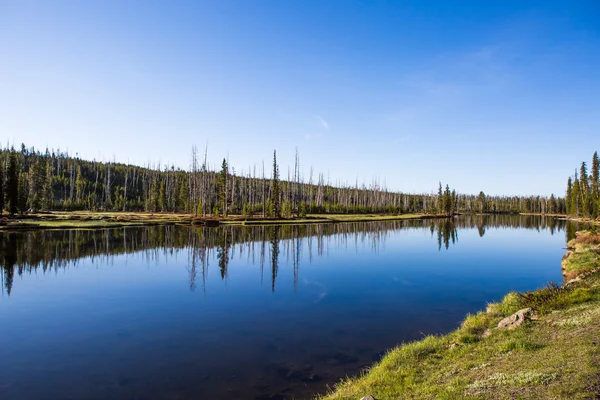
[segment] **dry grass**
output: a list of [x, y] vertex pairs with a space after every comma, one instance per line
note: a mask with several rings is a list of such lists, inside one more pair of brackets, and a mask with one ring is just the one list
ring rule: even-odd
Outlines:
[[225, 217], [214, 217], [210, 216], [205, 218], [183, 213], [118, 212], [73, 211], [75, 212], [53, 212], [30, 214], [20, 216], [0, 218], [0, 229], [90, 229], [112, 227], [170, 224], [178, 224], [216, 226], [220, 224], [235, 225], [267, 225], [304, 224], [324, 223], [382, 221], [410, 219], [435, 218], [436, 216], [420, 214], [387, 215], [383, 214], [316, 214], [301, 218], [271, 218], [253, 217], [249, 218], [237, 215], [232, 215]]
[[600, 235], [587, 232], [578, 235], [575, 239], [575, 243], [585, 244], [592, 245], [596, 245], [600, 244]]

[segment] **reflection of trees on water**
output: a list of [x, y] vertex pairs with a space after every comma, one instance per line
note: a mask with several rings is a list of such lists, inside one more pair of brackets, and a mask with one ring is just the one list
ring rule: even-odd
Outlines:
[[442, 244], [443, 243], [446, 250], [448, 250], [450, 243], [455, 244], [458, 239], [458, 231], [453, 219], [445, 219], [439, 222], [434, 226], [433, 224], [430, 228], [431, 232], [437, 231], [438, 250], [441, 250]]
[[141, 254], [147, 261], [159, 261], [161, 257], [167, 258], [178, 251], [188, 252], [187, 271], [189, 275], [189, 287], [193, 292], [199, 284], [205, 293], [209, 261], [216, 259], [222, 279], [227, 280], [229, 262], [236, 257], [245, 259], [250, 263], [260, 265], [261, 283], [265, 264], [271, 262], [271, 288], [274, 292], [282, 253], [293, 266], [294, 289], [297, 290], [299, 265], [302, 256], [307, 256], [309, 263], [316, 257], [326, 255], [330, 248], [352, 250], [367, 249], [376, 253], [384, 246], [388, 238], [399, 230], [421, 230], [428, 226], [432, 234], [437, 236], [438, 248], [447, 248], [458, 240], [458, 229], [476, 229], [482, 237], [488, 227], [501, 228], [522, 228], [540, 230], [548, 230], [553, 234], [566, 229], [567, 237], [573, 235], [578, 225], [555, 219], [530, 216], [496, 215], [473, 215], [449, 219], [416, 220], [328, 224], [265, 226], [226, 226], [215, 228], [194, 228], [174, 226], [162, 226], [97, 230], [43, 230], [24, 232], [0, 232], [0, 261], [3, 292], [11, 293], [15, 272], [19, 275], [40, 271], [44, 273], [61, 268], [77, 267], [81, 260], [88, 260], [100, 264], [109, 262], [112, 257], [132, 253]]
[[276, 225], [273, 229], [273, 233], [271, 241], [271, 245], [270, 249], [271, 253], [271, 269], [272, 273], [271, 282], [271, 289], [273, 293], [275, 289], [275, 282], [277, 275], [278, 271], [279, 253], [279, 231], [280, 227]]

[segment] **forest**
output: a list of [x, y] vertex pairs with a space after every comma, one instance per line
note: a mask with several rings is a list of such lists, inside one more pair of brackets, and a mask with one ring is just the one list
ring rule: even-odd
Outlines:
[[206, 150], [201, 160], [196, 146], [191, 149], [191, 162], [188, 170], [157, 164], [141, 166], [81, 159], [60, 151], [40, 151], [22, 144], [20, 150], [7, 147], [0, 149], [0, 210], [6, 210], [10, 215], [57, 210], [180, 212], [190, 213], [204, 217], [213, 216], [242, 215], [248, 217], [291, 217], [309, 214], [422, 213], [449, 215], [457, 213], [526, 213], [559, 214], [574, 210], [573, 193], [577, 193], [578, 200], [585, 191], [587, 208], [576, 201], [577, 209], [584, 213], [598, 212], [598, 205], [597, 168], [595, 181], [592, 177], [574, 181], [569, 183], [570, 200], [553, 196], [499, 196], [461, 194], [440, 183], [437, 192], [414, 194], [391, 191], [376, 178], [371, 182], [333, 182], [322, 173], [315, 174], [311, 166], [308, 178], [301, 171], [298, 151], [296, 151], [294, 166], [287, 169], [287, 179], [282, 179], [275, 150], [270, 171], [266, 171], [263, 164], [238, 173], [225, 158], [218, 169], [208, 165]]
[[577, 217], [592, 218], [594, 219], [600, 217], [600, 166], [597, 150], [592, 157], [591, 172], [588, 176], [587, 163], [583, 161], [578, 172], [576, 169], [574, 175], [568, 178], [566, 198], [566, 208], [569, 215]]

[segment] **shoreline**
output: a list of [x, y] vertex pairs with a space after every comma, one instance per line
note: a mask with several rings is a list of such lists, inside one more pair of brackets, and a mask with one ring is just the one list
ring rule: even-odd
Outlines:
[[58, 229], [94, 229], [167, 225], [178, 225], [202, 227], [210, 227], [234, 225], [238, 226], [277, 225], [297, 225], [350, 222], [359, 222], [436, 219], [451, 218], [450, 216], [433, 214], [402, 214], [398, 215], [382, 214], [310, 214], [305, 217], [281, 218], [266, 218], [258, 217], [250, 218], [239, 216], [231, 216], [223, 218], [209, 217], [198, 217], [192, 214], [131, 212], [104, 212], [75, 211], [71, 212], [52, 212], [10, 217], [4, 216], [0, 218], [0, 231], [8, 231]]
[[[95, 229], [168, 225], [200, 226], [213, 227], [223, 225], [231, 226], [296, 225], [353, 222], [364, 222], [410, 220], [443, 219], [454, 217], [441, 214], [363, 214], [309, 214], [303, 217], [280, 218], [266, 217], [247, 217], [236, 215], [225, 217], [199, 217], [193, 214], [158, 212], [116, 212], [94, 211], [52, 211], [48, 212], [13, 216], [1, 215], [0, 220], [0, 231], [8, 231], [54, 229]], [[545, 214], [519, 213], [515, 215], [569, 218], [565, 215], [559, 214]], [[504, 213], [493, 213], [477, 214], [457, 213], [453, 216], [464, 215], [472, 215], [481, 216], [506, 214]], [[574, 219], [569, 219], [578, 222], [591, 222], [581, 219]]]
[[508, 293], [501, 302], [488, 304], [487, 309], [474, 315], [467, 315], [459, 328], [445, 335], [431, 336], [390, 349], [381, 361], [372, 366], [360, 376], [347, 379], [335, 385], [329, 393], [315, 397], [322, 400], [358, 399], [441, 398], [507, 399], [518, 398], [595, 398], [600, 395], [600, 347], [597, 341], [600, 334], [600, 236], [584, 230], [569, 242], [567, 251], [562, 261], [565, 283], [561, 286], [551, 283], [545, 287], [526, 293]]

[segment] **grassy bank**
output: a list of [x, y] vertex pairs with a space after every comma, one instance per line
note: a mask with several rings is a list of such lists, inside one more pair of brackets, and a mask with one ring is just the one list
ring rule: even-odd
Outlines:
[[563, 258], [562, 265], [563, 274], [566, 280], [575, 279], [580, 278], [600, 268], [600, 237], [594, 228], [594, 232], [588, 231], [577, 232], [575, 239], [570, 240], [567, 245], [568, 250]]
[[[524, 294], [510, 293], [499, 303], [488, 305], [487, 310], [467, 317], [459, 329], [445, 336], [430, 336], [416, 342], [405, 344], [392, 350], [376, 365], [360, 377], [347, 380], [337, 385], [334, 391], [321, 399], [359, 399], [370, 394], [377, 399], [455, 399], [460, 398], [493, 399], [581, 399], [598, 398], [600, 391], [600, 278], [598, 259], [600, 236], [586, 232], [578, 235], [565, 259], [572, 276], [584, 277], [561, 287], [554, 285]], [[534, 317], [515, 329], [497, 328], [499, 321], [523, 308], [532, 308]], [[596, 263], [590, 264], [589, 259], [595, 257]]]
[[263, 218], [259, 217], [249, 218], [235, 215], [222, 218], [200, 218], [190, 214], [130, 212], [99, 212], [77, 211], [75, 212], [56, 212], [33, 214], [22, 216], [0, 218], [0, 230], [5, 229], [88, 229], [114, 227], [171, 224], [198, 225], [250, 225], [323, 223], [377, 221], [413, 219], [439, 218], [444, 216], [420, 214], [387, 215], [383, 214], [313, 214], [299, 218]]

